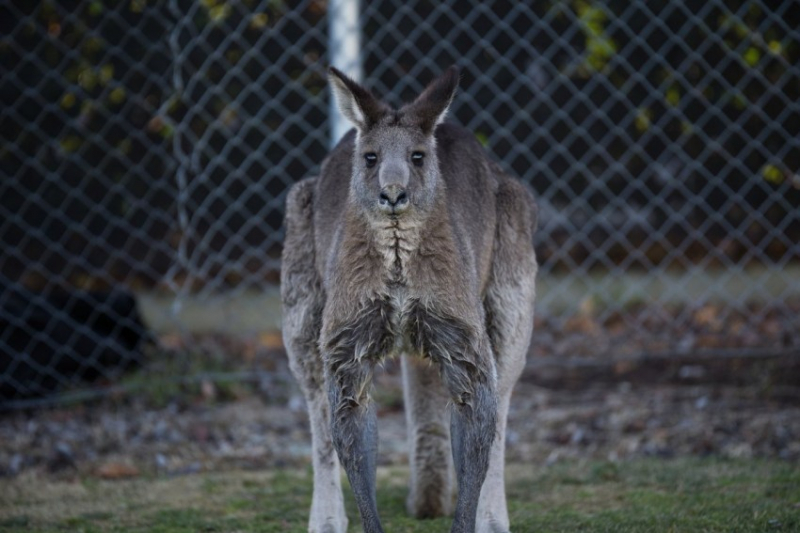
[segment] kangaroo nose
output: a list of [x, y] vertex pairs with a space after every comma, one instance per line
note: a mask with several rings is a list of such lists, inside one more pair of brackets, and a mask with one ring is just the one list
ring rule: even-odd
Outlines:
[[381, 205], [395, 207], [399, 207], [404, 205], [409, 201], [405, 189], [397, 185], [390, 185], [385, 187], [381, 190], [379, 198]]

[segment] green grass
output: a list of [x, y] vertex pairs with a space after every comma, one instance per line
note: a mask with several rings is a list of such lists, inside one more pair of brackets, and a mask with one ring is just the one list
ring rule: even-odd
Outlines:
[[[509, 508], [514, 532], [745, 532], [800, 531], [800, 465], [775, 460], [651, 459], [621, 463], [589, 462], [566, 462], [547, 467], [516, 465], [509, 469]], [[27, 477], [0, 482], [0, 531], [17, 532], [296, 532], [304, 532], [310, 500], [310, 471], [212, 473], [193, 476], [112, 481], [84, 480], [56, 482]], [[447, 532], [450, 519], [419, 521], [408, 518], [404, 511], [406, 471], [399, 468], [379, 470], [379, 505], [387, 532]], [[346, 493], [352, 532], [360, 531], [353, 499]]]

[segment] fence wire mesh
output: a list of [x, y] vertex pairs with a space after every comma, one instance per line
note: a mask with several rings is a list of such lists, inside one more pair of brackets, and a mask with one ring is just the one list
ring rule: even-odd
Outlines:
[[[132, 383], [122, 372], [136, 366], [175, 380], [200, 375], [269, 376], [269, 369], [257, 363], [263, 350], [279, 349], [277, 297], [284, 199], [289, 185], [317, 171], [330, 143], [329, 100], [325, 77], [329, 56], [328, 1], [222, 0], [15, 2], [0, 5], [2, 81], [0, 216], [0, 405], [18, 408], [54, 392]], [[800, 342], [800, 8], [792, 1], [645, 2], [572, 0], [547, 2], [481, 1], [444, 2], [385, 0], [360, 5], [360, 61], [367, 85], [395, 105], [414, 96], [428, 80], [454, 62], [462, 68], [461, 89], [451, 109], [450, 119], [467, 127], [506, 168], [532, 186], [540, 202], [538, 319], [533, 355], [585, 356], [724, 350], [728, 352], [796, 350]], [[200, 353], [213, 354], [203, 367], [192, 366]], [[243, 344], [230, 344], [230, 337], [251, 339]]]

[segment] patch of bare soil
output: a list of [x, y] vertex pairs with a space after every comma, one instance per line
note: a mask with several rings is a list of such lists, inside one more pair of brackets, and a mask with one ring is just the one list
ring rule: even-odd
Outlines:
[[[587, 313], [560, 323], [550, 319], [538, 319], [531, 357], [512, 401], [507, 442], [509, 462], [550, 462], [569, 457], [620, 459], [649, 455], [661, 456], [714, 455], [734, 457], [774, 457], [800, 461], [800, 316], [758, 309], [760, 321], [754, 326], [737, 314], [706, 306], [669, 312], [643, 308], [625, 317]], [[39, 475], [61, 478], [84, 476], [115, 479], [152, 475], [181, 475], [204, 471], [310, 466], [310, 436], [304, 402], [288, 370], [279, 335], [269, 334], [248, 343], [215, 338], [216, 358], [228, 365], [223, 371], [246, 368], [240, 383], [225, 384], [210, 378], [189, 387], [161, 391], [150, 388], [75, 406], [0, 413], [0, 477]], [[401, 464], [407, 459], [399, 364], [395, 360], [376, 378], [375, 397], [379, 407], [381, 464]], [[174, 352], [198, 345], [198, 339], [162, 338], [162, 348]], [[148, 372], [176, 375], [176, 367], [154, 365]], [[570, 358], [571, 352], [604, 354], [583, 358]], [[191, 375], [191, 367], [177, 373]]]
[[[665, 380], [637, 379], [629, 361], [624, 380], [591, 379], [598, 367], [576, 365], [559, 373], [534, 359], [518, 385], [511, 407], [508, 436], [508, 459], [513, 462], [550, 462], [569, 457], [622, 459], [646, 455], [673, 456], [712, 454], [733, 457], [778, 457], [790, 460], [800, 460], [800, 403], [792, 387], [765, 388], [765, 384], [711, 383], [697, 380], [698, 368], [667, 374]], [[211, 401], [173, 402], [162, 408], [149, 407], [145, 401], [103, 402], [76, 407], [5, 414], [0, 420], [0, 473], [7, 478], [30, 472], [58, 478], [85, 476], [112, 479], [151, 475], [179, 475], [226, 469], [260, 469], [292, 466], [305, 467], [309, 464], [310, 438], [304, 403], [295, 387], [282, 399], [255, 393], [234, 401]], [[381, 463], [390, 465], [406, 462], [405, 423], [397, 364], [390, 364], [386, 373], [378, 377], [377, 398], [380, 406]], [[758, 362], [772, 367], [788, 358], [797, 370], [796, 355]], [[758, 376], [766, 372], [753, 363], [748, 370]], [[647, 377], [646, 362], [640, 375]], [[615, 372], [604, 367], [609, 376]]]
[[568, 357], [576, 354], [607, 359], [617, 359], [645, 353], [654, 354], [671, 354], [692, 357], [702, 352], [717, 351], [773, 353], [791, 349], [800, 349], [800, 301], [794, 300], [769, 304], [751, 303], [738, 309], [718, 304], [707, 303], [698, 305], [633, 305], [621, 311], [607, 311], [595, 309], [590, 299], [580, 305], [579, 313], [569, 316], [537, 316], [531, 353], [539, 357]]

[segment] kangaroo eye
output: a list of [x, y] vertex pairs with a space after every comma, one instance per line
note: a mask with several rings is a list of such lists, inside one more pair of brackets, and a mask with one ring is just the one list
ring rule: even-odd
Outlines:
[[418, 166], [422, 166], [425, 154], [422, 152], [416, 151], [412, 153], [411, 158], [414, 165]]
[[364, 157], [366, 164], [367, 168], [371, 168], [374, 167], [377, 161], [377, 154], [373, 153], [374, 152], [369, 152], [364, 155]]

